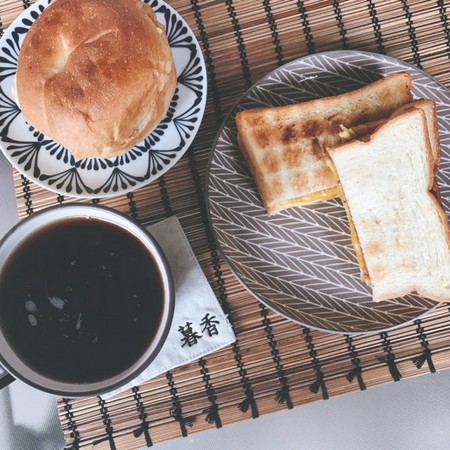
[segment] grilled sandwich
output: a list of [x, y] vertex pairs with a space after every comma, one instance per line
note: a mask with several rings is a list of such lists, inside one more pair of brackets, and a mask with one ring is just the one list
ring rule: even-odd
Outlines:
[[[435, 102], [430, 99], [420, 99], [402, 106], [392, 114], [391, 118], [381, 120], [364, 124], [363, 126], [359, 127], [357, 131], [349, 130], [353, 139], [363, 141], [369, 141], [376, 130], [392, 118], [414, 109], [418, 109], [422, 111], [425, 117], [427, 132], [429, 137], [431, 156], [431, 164], [433, 169], [433, 173], [436, 174], [439, 166], [441, 152], [439, 140], [437, 116]], [[346, 199], [345, 194], [342, 189], [342, 185], [338, 181], [337, 190], [337, 195], [342, 201], [346, 211], [349, 223], [351, 239], [361, 271], [361, 279], [370, 286], [371, 282], [363, 253]], [[339, 180], [340, 176], [331, 160], [328, 160], [329, 165], [335, 176]], [[440, 198], [438, 186], [434, 183], [432, 190], [435, 195]], [[331, 153], [333, 149], [328, 149], [327, 154]]]
[[407, 107], [397, 113], [374, 131], [367, 141], [356, 140], [328, 150], [334, 170], [339, 178], [342, 198], [346, 205], [363, 258], [368, 278], [373, 290], [373, 300], [378, 301], [399, 297], [415, 292], [432, 300], [450, 302], [450, 229], [447, 215], [435, 190], [435, 177], [439, 159], [439, 142], [433, 126], [435, 115], [430, 116], [429, 101], [419, 107]]
[[238, 133], [238, 142], [257, 185], [263, 204], [269, 216], [289, 207], [296, 206], [336, 197], [339, 193], [338, 180], [329, 165], [326, 150], [365, 134], [401, 107], [412, 101], [412, 80], [409, 74], [401, 72], [387, 76], [364, 87], [344, 94], [286, 106], [240, 111], [236, 117]]

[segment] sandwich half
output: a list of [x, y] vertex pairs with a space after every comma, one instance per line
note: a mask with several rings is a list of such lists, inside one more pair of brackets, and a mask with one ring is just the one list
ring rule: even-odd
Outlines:
[[[430, 144], [431, 158], [431, 163], [434, 175], [438, 171], [441, 153], [438, 130], [438, 126], [435, 101], [428, 99], [420, 99], [405, 105], [394, 112], [390, 118], [364, 124], [353, 129], [349, 130], [353, 139], [357, 139], [365, 142], [370, 140], [375, 130], [388, 122], [392, 118], [402, 114], [413, 109], [420, 109], [424, 114]], [[362, 249], [358, 237], [340, 182], [339, 181], [337, 189], [337, 195], [343, 202], [349, 222], [351, 239], [361, 271], [361, 278], [366, 284], [370, 285], [371, 283]], [[328, 159], [329, 166], [335, 175], [336, 179], [339, 180], [339, 175], [331, 160]], [[440, 197], [438, 186], [435, 182], [432, 191], [439, 199]], [[327, 154], [329, 153], [333, 149], [328, 149]]]
[[374, 302], [403, 296], [415, 292], [424, 297], [438, 301], [450, 302], [450, 229], [447, 215], [435, 191], [435, 176], [437, 168], [436, 152], [440, 145], [429, 126], [425, 109], [411, 107], [397, 114], [377, 128], [367, 141], [356, 140], [327, 151], [339, 179], [343, 198], [359, 244], [373, 291]]
[[328, 163], [327, 148], [336, 146], [367, 132], [366, 123], [369, 129], [373, 129], [379, 121], [387, 118], [400, 107], [412, 101], [411, 87], [412, 81], [410, 75], [404, 72], [398, 72], [385, 77], [362, 88], [344, 94], [286, 106], [241, 111], [236, 116], [236, 123], [238, 131], [238, 142], [254, 178], [264, 206], [269, 216], [289, 207], [301, 205], [335, 197], [338, 193], [338, 182]]

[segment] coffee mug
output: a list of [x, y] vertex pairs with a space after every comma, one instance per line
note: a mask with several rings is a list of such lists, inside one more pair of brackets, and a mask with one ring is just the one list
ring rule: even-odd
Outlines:
[[147, 367], [157, 355], [166, 338], [172, 321], [174, 305], [174, 290], [172, 276], [164, 254], [149, 232], [129, 217], [112, 209], [97, 205], [71, 203], [54, 206], [33, 214], [20, 222], [0, 240], [0, 363], [7, 371], [7, 375], [0, 383], [4, 385], [15, 378], [48, 393], [68, 397], [95, 395], [111, 391], [129, 382]]

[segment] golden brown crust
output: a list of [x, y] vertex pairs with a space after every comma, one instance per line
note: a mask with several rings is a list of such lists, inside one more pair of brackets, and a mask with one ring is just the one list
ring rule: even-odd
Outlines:
[[176, 86], [175, 64], [164, 31], [151, 8], [138, 0], [55, 0], [32, 25], [23, 43], [19, 57], [17, 75], [17, 91], [21, 108], [26, 120], [37, 129], [67, 148], [78, 158], [91, 157], [110, 157], [124, 152], [141, 140], [159, 123], [166, 113]]

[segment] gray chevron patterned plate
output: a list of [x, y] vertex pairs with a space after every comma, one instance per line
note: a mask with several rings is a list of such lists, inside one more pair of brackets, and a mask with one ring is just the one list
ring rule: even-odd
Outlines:
[[256, 83], [240, 100], [232, 110], [219, 131], [209, 164], [207, 186], [209, 215], [216, 239], [230, 268], [248, 290], [267, 306], [284, 316], [306, 326], [326, 331], [348, 333], [364, 333], [385, 331], [416, 319], [435, 307], [435, 303], [415, 295], [378, 303], [372, 302], [371, 289], [360, 281], [360, 273], [350, 238], [348, 223], [344, 209], [338, 200], [327, 201], [302, 207], [290, 208], [270, 218], [266, 215], [255, 185], [236, 141], [235, 114], [240, 110], [273, 105], [282, 105], [342, 93], [362, 86], [392, 72], [407, 71], [413, 76], [413, 91], [415, 98], [433, 98], [437, 103], [442, 156], [438, 180], [447, 214], [450, 210], [450, 91], [429, 75], [405, 63], [387, 56], [356, 51], [334, 51], [307, 56], [278, 68]]

